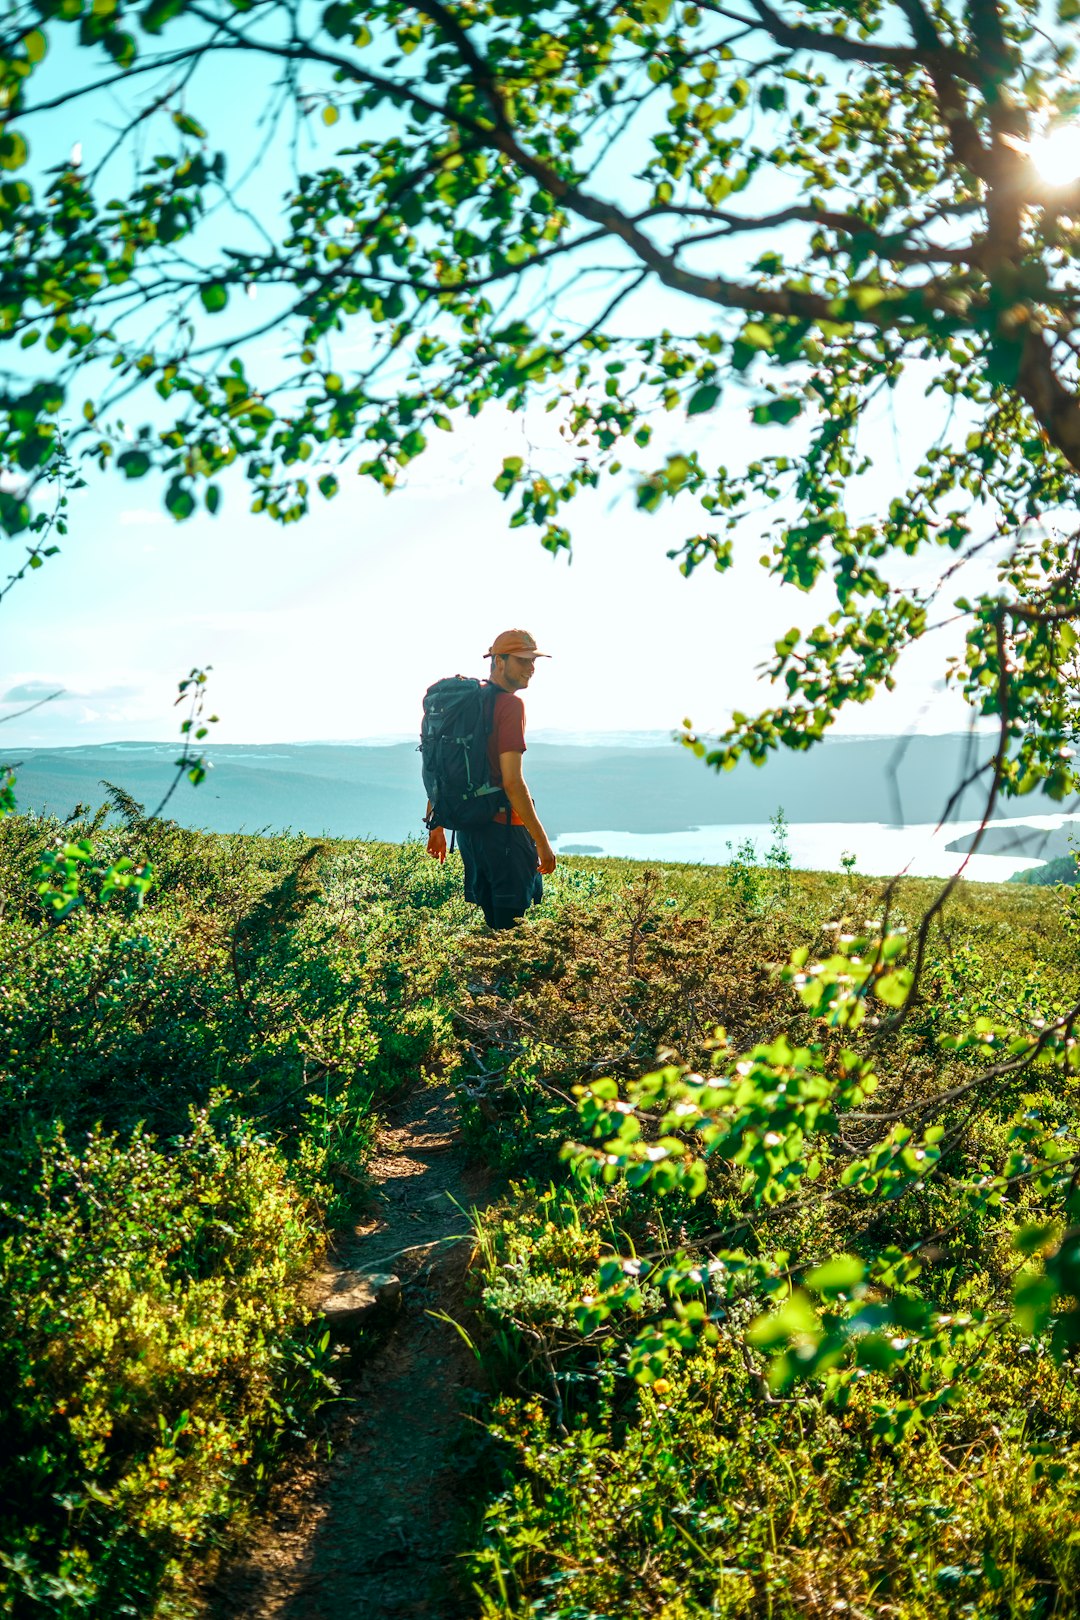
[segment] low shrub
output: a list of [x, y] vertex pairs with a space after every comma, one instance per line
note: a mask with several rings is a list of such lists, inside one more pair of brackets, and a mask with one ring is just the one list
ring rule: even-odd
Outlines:
[[[181, 1573], [219, 1537], [239, 1504], [259, 1493], [286, 1449], [316, 1435], [318, 1409], [333, 1393], [326, 1343], [307, 1320], [300, 1286], [332, 1229], [365, 1197], [363, 1162], [374, 1135], [374, 1108], [402, 1082], [453, 1069], [456, 1058], [449, 1020], [456, 958], [453, 942], [469, 919], [450, 873], [434, 867], [418, 846], [329, 845], [291, 838], [213, 837], [146, 820], [124, 797], [119, 825], [90, 814], [63, 826], [36, 818], [0, 817], [0, 1133], [0, 1377], [8, 1396], [0, 1420], [0, 1615], [151, 1616], [173, 1605]], [[142, 895], [88, 881], [77, 904], [56, 906], [34, 886], [51, 850], [50, 885], [65, 862], [96, 873], [126, 860], [155, 879]]]
[[95, 1131], [81, 1148], [71, 1148], [60, 1128], [42, 1148], [31, 1194], [22, 1207], [0, 1204], [0, 1381], [11, 1394], [0, 1418], [0, 1612], [18, 1616], [43, 1603], [50, 1613], [144, 1614], [181, 1561], [226, 1518], [239, 1484], [332, 1388], [325, 1371], [326, 1344], [313, 1341], [297, 1287], [319, 1248], [321, 1234], [278, 1149], [242, 1128], [220, 1130], [205, 1111], [192, 1118], [190, 1132], [164, 1149], [138, 1128], [126, 1140]]
[[[656, 873], [598, 861], [601, 886], [585, 908], [571, 895], [511, 941], [473, 939], [458, 1023], [470, 1045], [461, 1080], [477, 1141], [528, 1173], [505, 1210], [482, 1224], [477, 1292], [503, 1474], [475, 1537], [471, 1573], [484, 1620], [704, 1620], [708, 1617], [942, 1616], [1068, 1615], [1080, 1575], [1078, 1545], [1059, 1534], [1080, 1508], [1080, 1392], [1075, 1355], [1075, 1245], [1065, 1227], [1076, 1184], [1079, 1107], [1067, 1031], [1039, 1065], [995, 1070], [1075, 994], [1072, 911], [1031, 892], [964, 886], [928, 937], [920, 1000], [898, 1027], [882, 1018], [905, 980], [857, 942], [872, 933], [875, 899], [852, 879], [790, 872], [783, 911], [761, 899], [774, 874], [755, 874], [754, 906], [729, 871]], [[854, 1025], [828, 1015], [866, 967], [883, 985]], [[934, 886], [905, 882], [892, 892], [890, 922], [918, 925]], [[578, 1140], [553, 1186], [550, 1147], [559, 1134]], [[781, 969], [798, 945], [824, 967], [783, 976]], [[920, 1135], [888, 1134], [911, 1110]]]
[[1075, 1402], [1050, 1367], [1042, 1370], [1067, 1405], [1061, 1419], [1073, 1438], [1054, 1450], [1053, 1470], [1035, 1468], [1023, 1441], [1023, 1405], [980, 1398], [979, 1431], [918, 1436], [894, 1448], [870, 1439], [864, 1413], [830, 1414], [813, 1402], [773, 1400], [748, 1377], [737, 1347], [727, 1340], [675, 1368], [659, 1385], [630, 1395], [617, 1360], [601, 1365], [593, 1413], [561, 1435], [553, 1430], [550, 1410], [539, 1397], [504, 1397], [494, 1408], [492, 1431], [502, 1443], [512, 1483], [489, 1504], [471, 1566], [484, 1620], [573, 1620], [650, 1615], [658, 1620], [732, 1620], [767, 1615], [777, 1620], [820, 1620], [839, 1614], [896, 1615], [908, 1620], [1069, 1614], [1080, 1577], [1080, 1548], [1063, 1530], [1080, 1512], [1080, 1459]]

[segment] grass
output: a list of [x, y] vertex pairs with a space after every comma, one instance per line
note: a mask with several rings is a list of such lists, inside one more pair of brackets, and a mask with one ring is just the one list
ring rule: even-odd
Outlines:
[[32, 880], [41, 851], [91, 833], [91, 827], [13, 818], [0, 822], [0, 1072], [0, 1378], [10, 1395], [0, 1425], [0, 1614], [114, 1615], [182, 1612], [184, 1573], [226, 1532], [231, 1516], [258, 1495], [290, 1449], [318, 1432], [318, 1409], [336, 1394], [326, 1337], [311, 1323], [299, 1289], [333, 1227], [364, 1197], [363, 1166], [377, 1101], [403, 1082], [455, 1061], [441, 991], [451, 939], [465, 917], [448, 879], [412, 849], [311, 845], [307, 840], [211, 837], [134, 820], [93, 834], [106, 860], [128, 849], [153, 861], [158, 880], [141, 910], [124, 894], [44, 930]]
[[[416, 847], [208, 836], [142, 820], [130, 806], [125, 822], [0, 820], [0, 1125], [0, 1374], [12, 1396], [0, 1424], [0, 1614], [148, 1616], [186, 1613], [185, 1578], [299, 1445], [310, 1444], [335, 1384], [331, 1352], [301, 1307], [298, 1281], [363, 1196], [363, 1165], [380, 1099], [434, 1074], [455, 1080], [471, 1150], [502, 1171], [506, 1190], [480, 1225], [472, 1325], [492, 1389], [463, 1565], [469, 1606], [488, 1620], [735, 1616], [1065, 1616], [1080, 1585], [1080, 1404], [1074, 1349], [1052, 1351], [1050, 1310], [1014, 1318], [1013, 1289], [1060, 1253], [1061, 1179], [1022, 1178], [997, 1202], [971, 1195], [972, 1177], [1002, 1173], [1017, 1116], [1075, 1150], [1077, 1085], [1068, 1067], [1018, 1071], [966, 1117], [940, 1108], [950, 1137], [939, 1168], [882, 1202], [840, 1182], [841, 1166], [874, 1145], [849, 1123], [825, 1156], [813, 1199], [758, 1203], [723, 1153], [709, 1158], [703, 1180], [592, 1173], [585, 1102], [606, 1078], [619, 1099], [661, 1060], [673, 1074], [719, 1072], [718, 1025], [738, 1052], [785, 1032], [832, 1063], [844, 1042], [874, 1041], [874, 1029], [824, 1031], [779, 971], [799, 944], [820, 956], [880, 914], [880, 887], [864, 879], [756, 867], [694, 868], [579, 858], [562, 862], [540, 910], [510, 935], [487, 935], [461, 897], [458, 863], [439, 868]], [[1076, 898], [1048, 888], [963, 885], [932, 931], [920, 1001], [899, 1032], [876, 1040], [877, 1101], [904, 1110], [988, 1072], [995, 1054], [955, 1039], [977, 1021], [1030, 1028], [1076, 998]], [[891, 1251], [909, 1257], [813, 1312], [922, 1310], [910, 1347], [863, 1366], [853, 1339], [831, 1364], [777, 1380], [775, 1346], [752, 1337], [830, 1253], [874, 1259]], [[150, 858], [157, 878], [142, 907], [125, 891], [44, 930], [33, 877], [43, 850], [86, 835], [106, 858]], [[681, 1253], [712, 1268], [704, 1294], [671, 1292], [662, 1268]], [[908, 880], [897, 889], [891, 917], [916, 926], [937, 886]], [[636, 1255], [644, 1272], [600, 1314], [607, 1272]], [[1044, 1234], [1027, 1256], [1013, 1246], [1024, 1221]], [[561, 1150], [582, 1143], [576, 1169]], [[656, 1123], [643, 1103], [644, 1143]]]
[[[999, 1171], [1010, 1152], [1008, 1121], [1031, 1115], [1077, 1146], [1077, 1080], [1024, 1071], [958, 1133], [942, 1173], [883, 1205], [840, 1189], [807, 1207], [754, 1208], [728, 1166], [713, 1163], [701, 1197], [579, 1177], [550, 1182], [553, 1144], [582, 1133], [575, 1091], [602, 1073], [626, 1082], [652, 1063], [657, 1049], [707, 1073], [713, 1025], [723, 1023], [742, 1050], [783, 1030], [810, 1041], [814, 1022], [771, 968], [803, 942], [816, 951], [879, 906], [873, 886], [812, 873], [738, 873], [593, 862], [567, 874], [570, 895], [514, 940], [478, 942], [463, 1012], [481, 1079], [464, 1078], [476, 1140], [521, 1177], [504, 1208], [488, 1219], [480, 1252], [479, 1306], [489, 1327], [485, 1353], [498, 1391], [492, 1424], [504, 1473], [484, 1513], [471, 1565], [477, 1603], [486, 1618], [821, 1616], [843, 1613], [922, 1617], [1072, 1614], [1080, 1575], [1079, 1540], [1060, 1533], [1080, 1509], [1080, 1397], [1074, 1352], [1051, 1356], [1047, 1335], [1013, 1322], [1010, 1293], [1022, 1262], [1011, 1242], [1018, 1220], [1045, 1216], [1059, 1195], [1019, 1186], [1014, 1204], [973, 1201], [963, 1188], [971, 1165]], [[942, 1044], [979, 1018], [1029, 1025], [1076, 999], [1073, 900], [1035, 889], [964, 885], [932, 936], [921, 1004], [876, 1054], [882, 1097], [915, 1101], [978, 1076], [989, 1064], [982, 1050]], [[892, 1248], [920, 1256], [905, 1287], [871, 1289], [869, 1298], [922, 1297], [944, 1328], [893, 1368], [854, 1365], [786, 1385], [771, 1384], [769, 1358], [747, 1342], [747, 1325], [767, 1310], [771, 1287], [831, 1253], [880, 1254]], [[750, 1216], [738, 1239], [749, 1261], [742, 1280], [712, 1292], [713, 1343], [678, 1323], [687, 1349], [660, 1362], [644, 1387], [627, 1372], [632, 1345], [671, 1320], [672, 1305], [659, 1282], [638, 1287], [632, 1308], [584, 1325], [577, 1303], [600, 1295], [605, 1256], [728, 1253], [733, 1224]], [[894, 916], [915, 926], [937, 889], [932, 883], [906, 882], [896, 894]]]

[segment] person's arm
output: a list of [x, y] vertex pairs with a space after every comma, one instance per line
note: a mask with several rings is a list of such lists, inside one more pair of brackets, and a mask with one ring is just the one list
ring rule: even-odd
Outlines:
[[534, 804], [524, 779], [522, 769], [522, 753], [515, 751], [500, 753], [500, 769], [503, 789], [512, 808], [533, 838], [537, 848], [540, 872], [546, 875], [555, 871], [556, 857], [536, 812]]
[[[447, 854], [447, 846], [444, 828], [432, 826], [429, 830], [429, 837], [427, 845], [427, 853], [441, 863], [445, 862]], [[426, 821], [432, 810], [432, 802], [428, 800], [424, 820]]]

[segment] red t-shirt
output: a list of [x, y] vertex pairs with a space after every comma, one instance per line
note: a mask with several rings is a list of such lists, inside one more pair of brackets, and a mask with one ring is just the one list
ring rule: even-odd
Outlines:
[[[500, 755], [507, 752], [523, 754], [526, 750], [525, 735], [525, 714], [523, 701], [516, 694], [500, 691], [494, 703], [492, 728], [488, 738], [488, 754], [492, 785], [502, 785]], [[511, 825], [523, 825], [520, 816], [511, 810]], [[496, 819], [505, 819], [505, 815], [501, 813]]]

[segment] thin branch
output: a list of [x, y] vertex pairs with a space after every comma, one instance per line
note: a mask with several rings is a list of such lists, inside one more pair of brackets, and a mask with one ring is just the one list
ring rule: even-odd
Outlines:
[[0, 724], [10, 722], [30, 713], [63, 695], [65, 690], [63, 687], [31, 703], [22, 709], [8, 715], [0, 716]]

